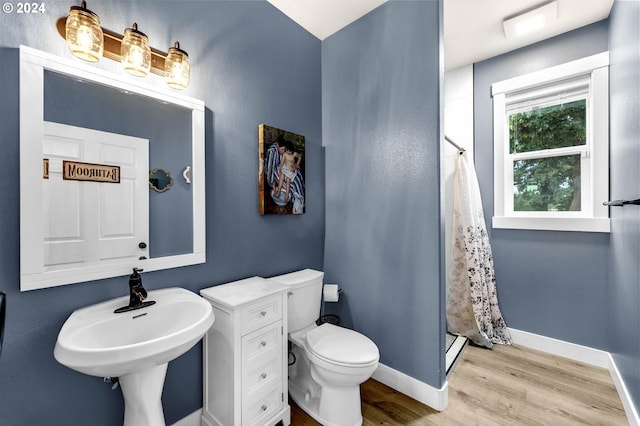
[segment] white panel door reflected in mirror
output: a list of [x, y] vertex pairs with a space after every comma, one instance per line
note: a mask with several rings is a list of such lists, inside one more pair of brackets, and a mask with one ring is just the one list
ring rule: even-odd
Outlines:
[[[73, 266], [89, 266], [100, 262], [126, 259], [137, 260], [147, 256], [149, 236], [149, 196], [147, 178], [149, 140], [54, 123], [44, 122], [43, 156], [48, 162], [48, 175], [43, 181], [43, 234], [44, 266], [45, 270], [67, 269]], [[117, 167], [118, 177], [117, 182], [109, 176], [95, 176], [102, 170], [89, 167], [81, 167], [82, 163]], [[63, 172], [63, 164], [72, 161], [73, 172], [79, 175], [79, 180], [69, 179]], [[141, 249], [141, 242], [145, 243]]]

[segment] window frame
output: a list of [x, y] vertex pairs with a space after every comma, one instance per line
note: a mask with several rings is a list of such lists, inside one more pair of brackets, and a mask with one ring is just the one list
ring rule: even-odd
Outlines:
[[[610, 232], [609, 208], [602, 203], [608, 200], [609, 184], [609, 70], [609, 52], [599, 54], [492, 84], [494, 140], [494, 214], [492, 222], [493, 228], [570, 231], [597, 232]], [[513, 163], [520, 159], [543, 158], [573, 154], [581, 154], [581, 211], [513, 212]], [[509, 115], [526, 109], [529, 101], [536, 107], [556, 97], [559, 92], [569, 92], [567, 99], [587, 99], [587, 139], [585, 145], [513, 154], [509, 153]]]

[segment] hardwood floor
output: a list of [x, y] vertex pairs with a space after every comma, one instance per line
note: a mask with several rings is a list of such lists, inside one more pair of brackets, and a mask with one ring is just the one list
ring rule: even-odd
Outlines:
[[[607, 370], [519, 346], [496, 346], [493, 351], [468, 345], [458, 363], [449, 377], [449, 404], [443, 412], [438, 412], [372, 379], [364, 383], [361, 388], [363, 417], [363, 426], [380, 425], [509, 425], [628, 425], [622, 404]], [[290, 400], [292, 411], [291, 425], [296, 426], [314, 426], [319, 425]]]

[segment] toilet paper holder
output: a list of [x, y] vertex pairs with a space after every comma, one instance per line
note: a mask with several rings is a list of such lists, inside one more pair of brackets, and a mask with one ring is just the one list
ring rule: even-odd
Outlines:
[[341, 324], [340, 318], [338, 315], [330, 314], [325, 314], [325, 303], [338, 302], [342, 291], [337, 284], [323, 284], [322, 294], [321, 315], [316, 322], [317, 326], [326, 323], [332, 324], [336, 326], [340, 326]]
[[339, 298], [342, 291], [338, 284], [324, 284], [323, 289], [323, 302], [335, 302], [339, 301]]

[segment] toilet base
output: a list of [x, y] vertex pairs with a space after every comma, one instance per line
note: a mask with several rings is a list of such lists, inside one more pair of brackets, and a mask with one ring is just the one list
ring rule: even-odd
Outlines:
[[[306, 413], [315, 420], [325, 426], [362, 426], [362, 418], [361, 414], [356, 422], [348, 424], [331, 422], [331, 419], [324, 418], [320, 416], [320, 397], [312, 397], [309, 392], [302, 389], [295, 383], [289, 379], [288, 383], [289, 389], [289, 394], [292, 400]], [[358, 409], [360, 409], [359, 392], [358, 393]]]
[[360, 394], [360, 388], [358, 384], [354, 386], [333, 386], [321, 383], [314, 377], [313, 369], [305, 352], [293, 344], [292, 353], [297, 361], [289, 366], [288, 374], [289, 378], [288, 382], [290, 398], [305, 412], [324, 426], [362, 426], [362, 420]]

